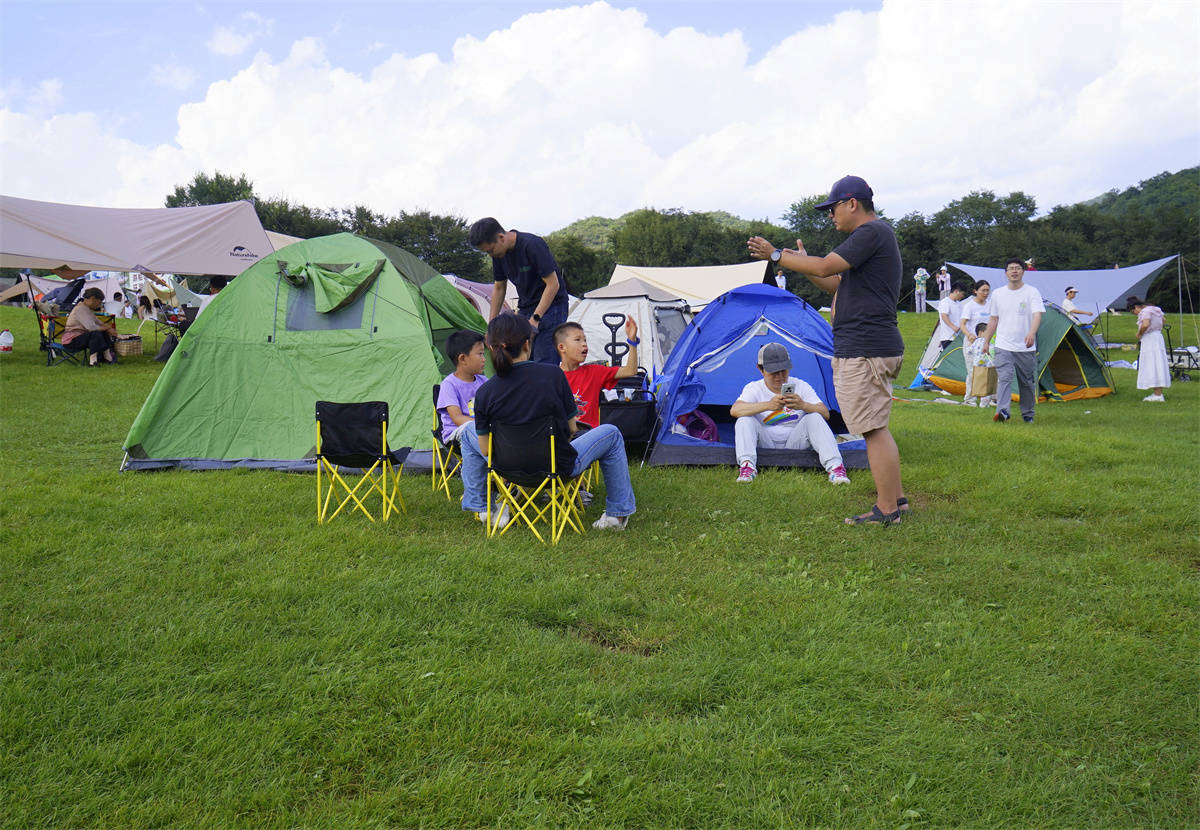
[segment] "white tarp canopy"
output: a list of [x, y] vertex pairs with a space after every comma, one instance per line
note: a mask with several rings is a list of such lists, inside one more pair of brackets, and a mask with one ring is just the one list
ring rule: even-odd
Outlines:
[[[1079, 292], [1074, 302], [1079, 308], [1097, 313], [1108, 307], [1124, 310], [1126, 297], [1133, 294], [1143, 297], [1161, 269], [1176, 259], [1177, 254], [1153, 262], [1112, 269], [1057, 271], [1027, 270], [1023, 281], [1036, 287], [1042, 295], [1043, 299], [1061, 305], [1067, 286], [1074, 286]], [[947, 264], [966, 273], [975, 281], [987, 280], [994, 291], [1006, 284], [1004, 269], [953, 263]]]
[[139, 266], [157, 273], [235, 275], [275, 250], [249, 201], [195, 207], [132, 209], [79, 206], [0, 196], [0, 267], [30, 268], [53, 270], [64, 266], [78, 270], [129, 271]]
[[630, 279], [638, 279], [644, 284], [664, 291], [667, 295], [684, 300], [695, 310], [731, 289], [748, 284], [763, 283], [772, 266], [765, 261], [729, 265], [685, 267], [648, 267], [616, 265], [609, 282], [609, 286]]
[[[605, 325], [603, 319], [606, 314], [622, 314], [633, 318], [638, 326], [639, 348], [639, 362], [654, 379], [660, 372], [670, 351], [692, 317], [687, 302], [635, 278], [589, 291], [571, 307], [567, 320], [579, 323], [583, 328], [589, 344], [589, 359], [610, 363], [611, 359], [604, 347], [612, 342], [612, 330]], [[618, 330], [617, 343], [625, 343], [624, 328]]]

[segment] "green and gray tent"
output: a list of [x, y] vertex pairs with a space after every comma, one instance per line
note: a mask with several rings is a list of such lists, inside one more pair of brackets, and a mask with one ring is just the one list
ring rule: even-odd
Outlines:
[[[1115, 391], [1110, 373], [1089, 335], [1056, 306], [1046, 303], [1036, 342], [1037, 360], [1036, 377], [1040, 399], [1074, 400], [1102, 397]], [[958, 334], [937, 356], [926, 379], [941, 389], [956, 395], [964, 395], [966, 377], [962, 335]]]
[[437, 272], [411, 254], [389, 244], [344, 233], [293, 243], [252, 265], [220, 292], [184, 334], [135, 420], [125, 441], [125, 469], [257, 467], [303, 470], [315, 455], [315, 401], [387, 401], [390, 411], [389, 444], [396, 447], [425, 447], [432, 419], [431, 388], [453, 369], [442, 351], [447, 337], [458, 329], [486, 330], [479, 311]]

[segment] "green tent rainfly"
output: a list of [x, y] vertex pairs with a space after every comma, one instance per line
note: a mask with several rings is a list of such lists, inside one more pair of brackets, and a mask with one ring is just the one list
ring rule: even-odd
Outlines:
[[452, 370], [443, 352], [446, 337], [458, 329], [485, 330], [485, 322], [475, 307], [433, 269], [409, 253], [386, 243], [343, 233], [294, 243], [257, 262], [232, 281], [186, 331], [136, 418], [125, 441], [125, 469], [256, 467], [291, 469], [307, 467], [315, 452], [314, 410], [317, 399], [344, 402], [381, 400], [390, 407], [389, 444], [424, 448], [432, 421], [430, 389]]
[[[1037, 362], [1036, 377], [1039, 399], [1072, 400], [1098, 398], [1112, 393], [1114, 386], [1109, 371], [1089, 335], [1057, 307], [1047, 304], [1036, 338]], [[928, 375], [928, 381], [951, 394], [962, 395], [965, 391], [965, 369], [962, 334], [957, 334], [936, 359]]]

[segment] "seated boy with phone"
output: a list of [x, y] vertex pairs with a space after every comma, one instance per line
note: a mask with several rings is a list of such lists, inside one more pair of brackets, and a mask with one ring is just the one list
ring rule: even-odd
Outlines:
[[847, 484], [849, 480], [836, 440], [828, 424], [829, 410], [809, 384], [789, 375], [793, 363], [785, 347], [778, 343], [768, 343], [759, 350], [757, 364], [763, 379], [747, 383], [729, 411], [735, 419], [735, 445], [739, 468], [737, 483], [751, 483], [757, 475], [757, 447], [797, 449], [812, 448], [818, 455], [831, 484]]

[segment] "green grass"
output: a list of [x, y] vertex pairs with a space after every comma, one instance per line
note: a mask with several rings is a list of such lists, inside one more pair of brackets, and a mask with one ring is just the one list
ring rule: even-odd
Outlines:
[[[640, 510], [624, 534], [569, 536], [555, 549], [514, 532], [496, 541], [415, 475], [402, 480], [409, 512], [386, 526], [355, 517], [315, 526], [313, 477], [259, 471], [118, 473], [121, 441], [160, 369], [146, 356], [96, 370], [42, 366], [31, 312], [0, 307], [0, 325], [17, 335], [16, 351], [0, 358], [4, 541], [0, 548], [0, 817], [3, 827], [1157, 827], [1196, 827], [1198, 751], [1198, 383], [1173, 385], [1165, 405], [1142, 404], [1131, 371], [1115, 371], [1119, 394], [1101, 400], [1041, 405], [1036, 426], [992, 424], [986, 411], [933, 403], [934, 394], [902, 392], [892, 420], [916, 517], [899, 527], [843, 527], [839, 519], [872, 503], [868, 473], [837, 489], [813, 471], [765, 471], [752, 486], [735, 486], [733, 469], [633, 469]], [[933, 314], [901, 316], [912, 363], [932, 327]]]

